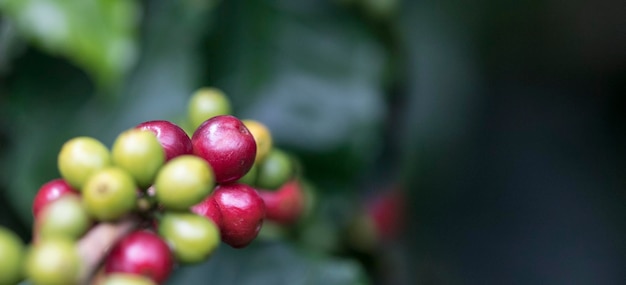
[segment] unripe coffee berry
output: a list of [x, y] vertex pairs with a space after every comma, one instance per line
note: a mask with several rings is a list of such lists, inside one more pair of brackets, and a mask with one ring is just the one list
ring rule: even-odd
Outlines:
[[76, 284], [80, 267], [80, 258], [76, 246], [72, 241], [62, 238], [51, 238], [40, 240], [30, 248], [26, 258], [25, 269], [27, 277], [33, 284], [44, 285]]
[[38, 239], [43, 238], [55, 237], [59, 236], [74, 240], [78, 239], [88, 230], [91, 225], [91, 220], [79, 197], [75, 195], [67, 195], [49, 204], [41, 211], [41, 215], [36, 220], [36, 227]]
[[111, 165], [111, 156], [108, 149], [99, 141], [90, 137], [77, 137], [66, 142], [62, 147], [57, 159], [58, 168], [61, 175], [72, 188], [81, 191], [84, 184], [89, 177], [95, 172]]
[[220, 90], [216, 88], [201, 88], [194, 93], [189, 100], [188, 109], [188, 119], [193, 129], [195, 129], [208, 119], [220, 115], [227, 115], [232, 113], [230, 102], [224, 93]]
[[257, 176], [256, 184], [259, 188], [271, 190], [277, 189], [292, 178], [293, 174], [293, 164], [288, 154], [281, 150], [276, 148], [273, 148], [264, 160], [259, 164], [259, 168]]
[[8, 229], [0, 226], [0, 252], [1, 256], [0, 261], [0, 284], [17, 284], [22, 278], [22, 268], [25, 254], [24, 245], [17, 235]]
[[210, 194], [213, 189], [215, 183], [213, 171], [207, 162], [201, 158], [191, 155], [184, 155], [175, 158], [168, 162], [159, 172], [154, 185], [156, 198], [164, 207], [168, 209], [185, 210], [201, 201]]
[[115, 245], [106, 259], [105, 268], [105, 273], [127, 273], [141, 275], [149, 278], [159, 284], [165, 282], [171, 273], [174, 263], [173, 256], [168, 245], [156, 234], [146, 231], [136, 231], [126, 236]]
[[210, 220], [195, 214], [187, 212], [166, 212], [160, 221], [159, 226], [159, 235], [165, 239], [171, 247], [176, 258], [179, 262], [188, 264], [201, 262], [205, 260], [212, 254], [219, 244], [220, 238], [219, 228]]
[[215, 174], [216, 182], [221, 184], [226, 183], [233, 182], [244, 176], [252, 166], [254, 162], [256, 154], [256, 144], [252, 135], [240, 120], [233, 116], [227, 115], [214, 117], [204, 122], [194, 133], [192, 139], [194, 154], [203, 158], [209, 163]]
[[151, 130], [131, 129], [120, 134], [116, 139], [112, 148], [112, 155], [114, 164], [119, 167], [127, 171], [135, 180], [138, 186], [144, 189], [151, 185], [159, 169], [163, 164], [165, 160], [165, 153], [155, 134]]
[[109, 167], [94, 174], [87, 182], [83, 191], [83, 202], [89, 214], [93, 217], [100, 221], [109, 221], [117, 219], [132, 211], [136, 204], [136, 191], [137, 187], [132, 177], [125, 171], [117, 167]]
[[265, 125], [258, 121], [254, 120], [247, 119], [242, 121], [247, 128], [254, 137], [257, 148], [255, 163], [258, 163], [264, 160], [266, 156], [270, 151], [272, 149], [273, 143], [271, 134], [269, 130]]
[[171, 122], [163, 120], [155, 120], [153, 121], [149, 121], [142, 123], [135, 127], [137, 129], [148, 130], [154, 133], [165, 152], [166, 157], [164, 161], [168, 161], [177, 156], [188, 154], [192, 154], [193, 150], [190, 138], [182, 128]]
[[32, 211], [36, 220], [40, 211], [47, 205], [63, 196], [68, 195], [76, 195], [79, 193], [69, 185], [65, 180], [61, 179], [54, 179], [42, 185], [35, 196], [33, 202]]
[[212, 196], [221, 213], [221, 218], [220, 229], [222, 240], [226, 243], [235, 248], [241, 248], [246, 246], [254, 240], [258, 234], [262, 226], [265, 215], [265, 205], [262, 199], [259, 195], [256, 190], [245, 184], [232, 183], [234, 184], [219, 185], [215, 190]]

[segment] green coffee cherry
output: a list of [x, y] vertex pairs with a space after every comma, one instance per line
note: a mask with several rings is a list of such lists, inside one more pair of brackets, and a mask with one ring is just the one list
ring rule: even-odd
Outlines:
[[255, 186], [258, 174], [258, 167], [256, 162], [252, 167], [243, 177], [238, 180], [239, 183], [243, 183], [251, 186]]
[[224, 93], [220, 90], [216, 88], [200, 88], [190, 98], [188, 106], [188, 115], [191, 126], [194, 130], [201, 124], [208, 119], [218, 115], [226, 115], [231, 114], [232, 111], [230, 102]]
[[37, 221], [38, 227], [38, 233], [40, 238], [44, 238], [60, 236], [75, 240], [81, 237], [87, 231], [91, 224], [91, 220], [79, 197], [75, 195], [66, 195], [44, 207]]
[[22, 271], [25, 252], [23, 243], [17, 235], [8, 229], [0, 226], [0, 284], [17, 284], [22, 278]]
[[77, 280], [80, 267], [80, 258], [75, 244], [68, 239], [60, 238], [40, 239], [35, 245], [31, 247], [27, 255], [26, 260], [25, 269], [27, 277], [32, 283], [39, 285], [68, 285], [77, 284]]
[[259, 172], [257, 175], [256, 185], [260, 188], [265, 189], [277, 189], [289, 180], [293, 175], [293, 167], [291, 159], [288, 154], [279, 149], [273, 148], [269, 153], [263, 162], [259, 166]]
[[122, 169], [117, 167], [109, 167], [94, 174], [87, 182], [83, 191], [83, 202], [87, 211], [91, 216], [100, 221], [109, 221], [117, 219], [132, 211], [136, 204], [137, 195], [136, 192], [137, 187], [131, 175]]
[[219, 244], [220, 240], [220, 232], [217, 226], [210, 220], [202, 216], [191, 213], [184, 213], [168, 212], [164, 214], [159, 225], [159, 235], [163, 237], [170, 245], [177, 260], [182, 263], [197, 263], [205, 260], [212, 254]]
[[131, 129], [120, 134], [116, 139], [112, 148], [112, 153], [113, 163], [128, 172], [135, 180], [138, 186], [144, 189], [151, 185], [159, 169], [165, 163], [165, 153], [162, 147], [154, 133], [148, 130], [136, 129]]
[[58, 168], [62, 177], [76, 190], [81, 191], [86, 181], [94, 172], [111, 165], [111, 156], [108, 149], [99, 141], [90, 137], [77, 137], [66, 142], [62, 147], [57, 160]]
[[166, 209], [187, 210], [192, 206], [200, 202], [212, 192], [215, 182], [214, 174], [210, 166], [206, 161], [199, 157], [191, 155], [182, 155], [171, 160], [161, 168], [154, 183], [156, 198]]

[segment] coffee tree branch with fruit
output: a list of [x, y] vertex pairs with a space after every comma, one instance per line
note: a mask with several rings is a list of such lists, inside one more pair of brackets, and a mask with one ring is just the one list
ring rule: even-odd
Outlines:
[[0, 284], [16, 284], [24, 280], [34, 284], [87, 284], [120, 285], [163, 284], [175, 267], [206, 261], [222, 242], [234, 248], [244, 248], [256, 238], [266, 220], [285, 227], [293, 226], [302, 215], [308, 201], [302, 186], [301, 173], [295, 170], [293, 159], [289, 154], [274, 146], [270, 132], [266, 126], [256, 120], [241, 120], [233, 115], [228, 98], [217, 88], [203, 88], [196, 91], [189, 100], [187, 125], [180, 126], [167, 120], [147, 121], [120, 133], [110, 148], [92, 137], [73, 137], [63, 145], [58, 155], [58, 170], [61, 177], [43, 184], [34, 198], [32, 210], [35, 219], [32, 243], [26, 246], [12, 231], [0, 227]]

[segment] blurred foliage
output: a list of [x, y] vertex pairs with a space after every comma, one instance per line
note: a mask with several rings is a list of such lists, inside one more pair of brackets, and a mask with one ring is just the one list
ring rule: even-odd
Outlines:
[[117, 0], [87, 0], [83, 1], [41, 0], [1, 0], [0, 8], [18, 30], [21, 35], [48, 52], [55, 54], [62, 55], [91, 74], [94, 80], [103, 87], [116, 83], [133, 64], [137, 54], [136, 32], [139, 21], [139, 11], [135, 1]]

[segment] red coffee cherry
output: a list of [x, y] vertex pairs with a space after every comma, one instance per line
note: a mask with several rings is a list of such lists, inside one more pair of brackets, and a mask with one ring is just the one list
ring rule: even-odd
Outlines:
[[190, 139], [183, 129], [174, 123], [164, 120], [154, 120], [141, 123], [134, 128], [139, 129], [150, 130], [155, 134], [159, 142], [164, 149], [167, 161], [177, 156], [187, 154], [192, 154], [193, 148]]
[[172, 271], [174, 259], [169, 247], [165, 241], [155, 233], [140, 230], [131, 233], [118, 242], [111, 251], [105, 263], [105, 273], [127, 273], [145, 276], [160, 284], [166, 281]]
[[234, 116], [228, 115], [220, 115], [207, 120], [199, 126], [192, 136], [192, 142], [194, 154], [203, 158], [210, 164], [215, 174], [216, 182], [222, 184], [233, 182], [244, 176], [251, 168], [254, 162], [256, 154], [256, 144], [252, 135], [242, 122]]
[[258, 192], [264, 201], [266, 210], [266, 218], [268, 219], [284, 225], [289, 225], [295, 223], [301, 216], [305, 206], [303, 189], [297, 179], [293, 179], [282, 186], [277, 190], [267, 191], [269, 190], [259, 190]]
[[234, 184], [221, 185], [217, 187], [211, 197], [214, 201], [221, 214], [221, 223], [219, 223], [222, 241], [235, 248], [241, 248], [246, 246], [254, 240], [260, 231], [265, 215], [265, 206], [263, 201], [255, 189], [245, 184], [234, 183]]
[[193, 206], [191, 209], [192, 212], [198, 215], [203, 216], [211, 220], [220, 228], [221, 228], [222, 219], [222, 215], [218, 206], [213, 196], [209, 194], [203, 201], [198, 204]]
[[54, 201], [65, 195], [78, 195], [78, 192], [71, 187], [65, 180], [59, 178], [50, 181], [41, 186], [34, 198], [33, 203], [32, 209], [35, 219], [37, 219], [39, 213], [45, 206]]

